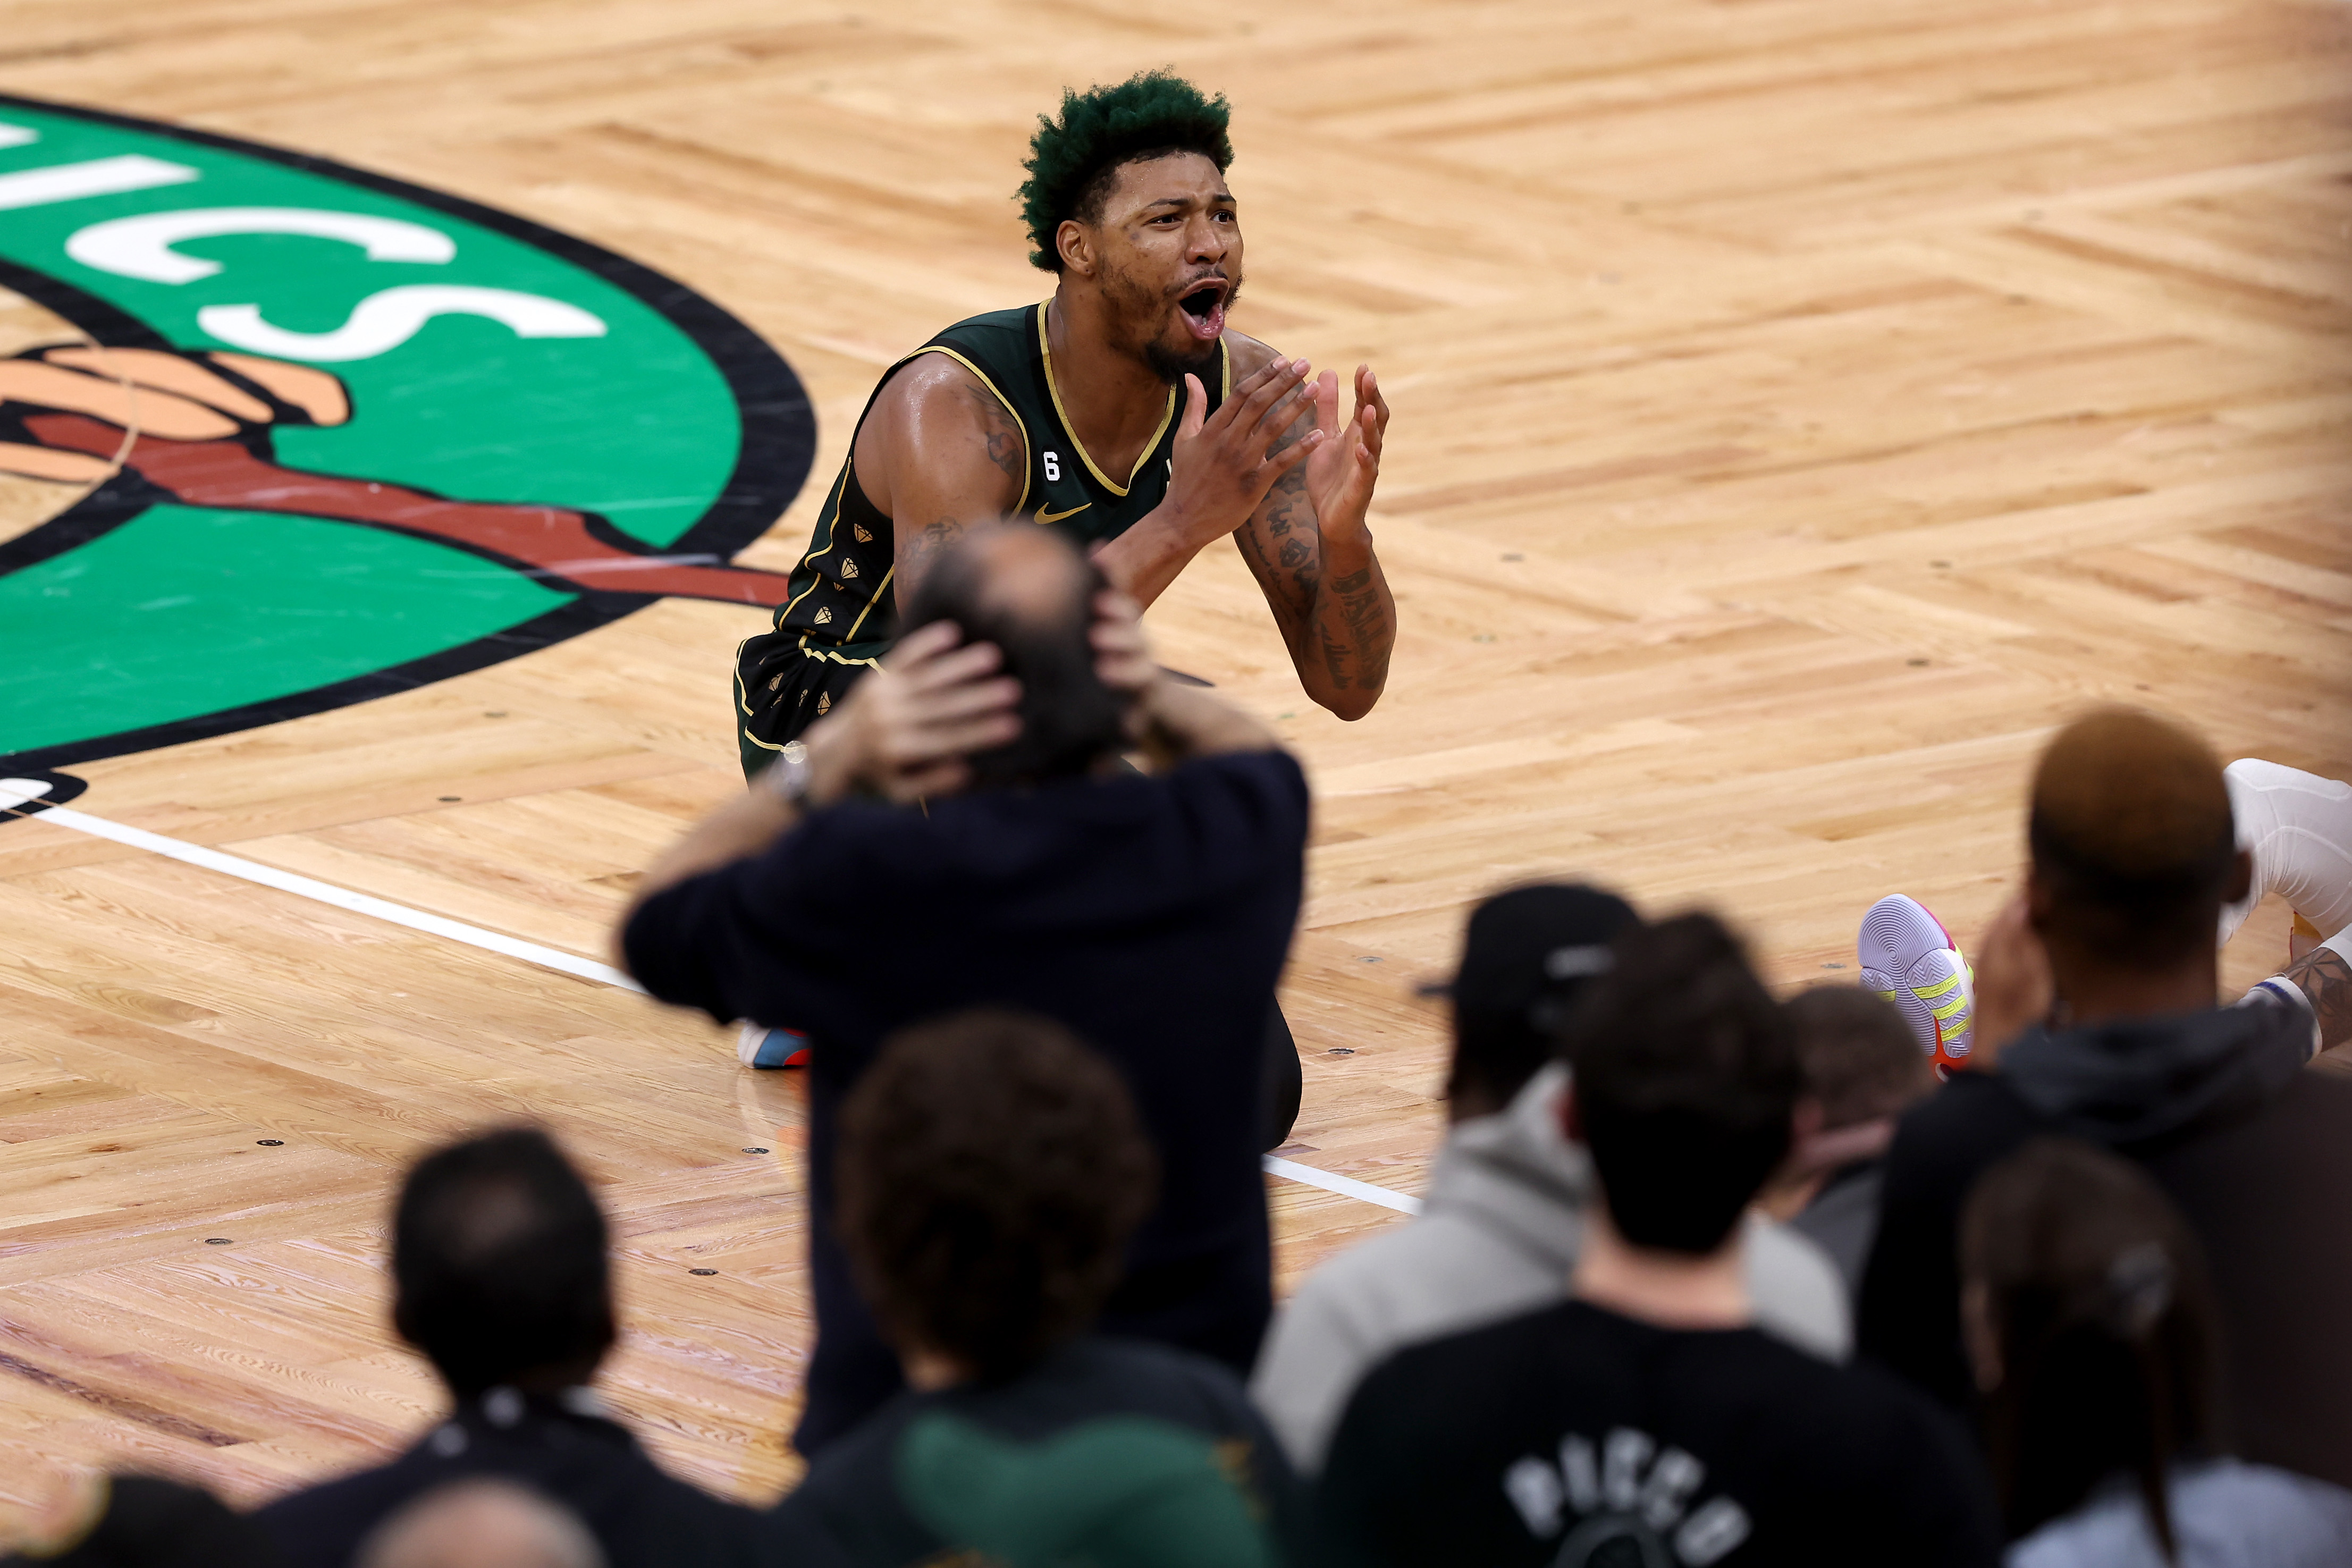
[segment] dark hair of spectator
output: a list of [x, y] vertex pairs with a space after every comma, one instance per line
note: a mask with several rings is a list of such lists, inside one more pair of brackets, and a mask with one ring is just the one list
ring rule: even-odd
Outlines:
[[1154, 1199], [1158, 1163], [1118, 1073], [1056, 1022], [1011, 1010], [976, 1009], [903, 1030], [891, 1038], [845, 1103], [837, 1165], [840, 1232], [859, 1281], [880, 1322], [897, 1342], [950, 1356], [987, 1381], [1013, 1376], [1090, 1324], [1118, 1280], [1126, 1241]]
[[1792, 1035], [1806, 1093], [1822, 1104], [1823, 1131], [1832, 1131], [1896, 1115], [1937, 1087], [1933, 1068], [1900, 1011], [1885, 997], [1853, 984], [1814, 985], [1790, 999], [1784, 1009]]
[[424, 1352], [461, 1401], [530, 1373], [576, 1367], [583, 1378], [614, 1340], [605, 1220], [584, 1182], [545, 1131], [519, 1126], [467, 1140], [426, 1155], [413, 1167], [401, 1192], [394, 1222], [394, 1321], [403, 1337]]
[[1961, 1261], [1965, 1289], [1981, 1303], [2000, 1364], [2000, 1380], [1985, 1405], [1988, 1447], [2012, 1538], [2074, 1510], [2102, 1482], [2121, 1473], [2136, 1479], [2155, 1534], [2168, 1561], [2175, 1557], [2166, 1475], [2177, 1459], [2218, 1452], [2218, 1320], [2200, 1252], [2182, 1219], [2145, 1172], [2116, 1155], [2079, 1143], [2046, 1138], [2034, 1142], [1980, 1177], [1962, 1213]]
[[2212, 947], [2215, 921], [2236, 860], [2232, 815], [2219, 758], [2201, 738], [2174, 723], [2141, 710], [2113, 707], [2095, 711], [2066, 726], [2042, 754], [2032, 784], [2029, 825], [2033, 875], [2051, 900], [2060, 935], [2104, 963], [2126, 969], [2162, 970]]
[[1690, 914], [1626, 932], [1612, 944], [1613, 966], [1593, 984], [1569, 1020], [1560, 1043], [1573, 1071], [1576, 1109], [1612, 1225], [1633, 1246], [1700, 1256], [1718, 1247], [1790, 1146], [1791, 1112], [1801, 1087], [1795, 1051], [1782, 1010], [1757, 978], [1737, 938], [1712, 915]]
[[1013, 741], [969, 758], [975, 788], [1004, 787], [1081, 774], [1124, 746], [1126, 700], [1101, 683], [1091, 642], [1094, 601], [1108, 584], [1099, 569], [1052, 531], [1022, 523], [976, 531], [946, 550], [925, 574], [905, 609], [906, 632], [941, 619], [955, 623], [967, 642], [992, 642], [1003, 655], [1003, 671], [1021, 682], [1016, 713], [1022, 729]]

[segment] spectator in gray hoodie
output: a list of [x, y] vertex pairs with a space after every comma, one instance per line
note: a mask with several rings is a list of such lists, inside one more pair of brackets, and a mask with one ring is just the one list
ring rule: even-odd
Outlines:
[[[1606, 967], [1610, 941], [1639, 921], [1624, 900], [1585, 886], [1534, 885], [1495, 895], [1472, 912], [1455, 979], [1432, 991], [1451, 998], [1454, 1048], [1445, 1089], [1450, 1124], [1420, 1216], [1333, 1258], [1305, 1281], [1273, 1325], [1250, 1390], [1301, 1474], [1318, 1472], [1335, 1426], [1360, 1380], [1398, 1348], [1506, 1319], [1564, 1298], [1594, 1189], [1587, 1154], [1563, 1134], [1558, 1108], [1568, 1080], [1553, 1039], [1587, 980]], [[1816, 1245], [1760, 1216], [1752, 1216], [1746, 1260], [1759, 1327], [1828, 1360], [1843, 1360], [1851, 1342], [1846, 1294], [1834, 1267]]]

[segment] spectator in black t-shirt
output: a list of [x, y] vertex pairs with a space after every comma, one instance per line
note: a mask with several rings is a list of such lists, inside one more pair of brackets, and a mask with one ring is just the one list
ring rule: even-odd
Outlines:
[[1755, 1328], [1741, 1268], [1742, 1212], [1788, 1149], [1800, 1080], [1785, 1020], [1728, 933], [1713, 918], [1692, 914], [1618, 938], [1612, 963], [1567, 1024], [1570, 1132], [1588, 1146], [1599, 1188], [1565, 1304], [1402, 1352], [1364, 1381], [1343, 1418], [1322, 1479], [1318, 1512], [1341, 1559], [1376, 1564], [1592, 1565], [1959, 1565], [1994, 1563], [2000, 1546], [1990, 1491], [1974, 1452], [1948, 1415], [1870, 1369], [1839, 1368], [1784, 1345]]
[[1823, 984], [1804, 990], [1785, 1005], [1807, 1099], [1819, 1107], [1818, 1126], [1801, 1135], [1759, 1200], [1760, 1206], [1816, 1244], [1835, 1262], [1849, 1298], [1857, 1292], [1877, 1224], [1885, 1156], [1901, 1112], [1936, 1089], [1937, 1077], [1902, 1014], [1886, 998], [1854, 985]]
[[981, 1009], [902, 1032], [882, 1051], [843, 1107], [838, 1172], [840, 1233], [857, 1278], [904, 1366], [909, 1389], [824, 1451], [772, 1517], [772, 1561], [887, 1568], [946, 1562], [1183, 1568], [1274, 1568], [1280, 1537], [1297, 1538], [1297, 1500], [1279, 1448], [1227, 1367], [1182, 1350], [1085, 1334], [1117, 1281], [1124, 1242], [1151, 1202], [1155, 1162], [1118, 1073], [1060, 1026], [1035, 1016]]
[[[1588, 886], [1536, 884], [1511, 889], [1483, 901], [1469, 916], [1456, 974], [1437, 989], [1452, 1000], [1454, 1050], [1445, 1087], [1451, 1125], [1431, 1173], [1419, 1215], [1410, 1224], [1387, 1228], [1326, 1262], [1299, 1285], [1273, 1323], [1250, 1389], [1301, 1473], [1318, 1472], [1346, 1404], [1363, 1376], [1404, 1345], [1454, 1334], [1564, 1300], [1592, 1188], [1588, 1155], [1564, 1134], [1559, 1107], [1569, 1072], [1558, 1060], [1553, 1036], [1635, 914], [1622, 899]], [[1842, 1362], [1851, 1348], [1847, 1293], [1827, 1256], [1759, 1215], [1748, 1222], [1745, 1262], [1759, 1325], [1811, 1352]]]
[[[1127, 1079], [1166, 1173], [1160, 1203], [1139, 1228], [1105, 1325], [1249, 1368], [1271, 1310], [1271, 1256], [1259, 1152], [1265, 1023], [1299, 905], [1309, 803], [1302, 771], [1265, 727], [1212, 698], [1168, 680], [1150, 661], [1133, 606], [1052, 531], [1025, 526], [974, 532], [944, 553], [907, 610], [908, 636], [745, 796], [717, 812], [650, 872], [622, 936], [626, 965], [654, 995], [728, 1018], [790, 1020], [812, 1037], [810, 1265], [818, 1331], [795, 1444], [812, 1456], [900, 1387], [899, 1369], [852, 1285], [833, 1226], [835, 1112], [886, 1035], [907, 1024], [972, 1005], [1001, 1003], [1055, 1017], [1110, 1059]], [[1156, 769], [1139, 777], [1118, 756], [1132, 735]]]
[[454, 1481], [486, 1477], [518, 1483], [571, 1509], [593, 1533], [609, 1568], [719, 1568], [749, 1561], [754, 1512], [711, 1497], [660, 1470], [586, 1387], [614, 1339], [605, 1221], [587, 1186], [544, 1132], [519, 1127], [461, 1142], [426, 1156], [410, 1172], [393, 1223], [394, 1326], [430, 1359], [456, 1402], [451, 1415], [396, 1460], [281, 1498], [257, 1516], [280, 1543], [289, 1568], [345, 1568], [380, 1522], [422, 1494]]

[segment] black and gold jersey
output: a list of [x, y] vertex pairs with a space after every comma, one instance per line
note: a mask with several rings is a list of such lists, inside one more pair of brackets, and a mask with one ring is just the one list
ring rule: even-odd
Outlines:
[[[898, 636], [893, 521], [870, 501], [856, 476], [853, 447], [829, 493], [771, 632], [746, 641], [738, 656], [736, 708], [746, 772], [755, 773], [793, 736], [825, 712], [856, 676], [873, 666]], [[946, 354], [975, 375], [1010, 413], [1025, 443], [1024, 480], [1012, 514], [1062, 530], [1083, 545], [1115, 538], [1158, 506], [1166, 493], [1182, 394], [1171, 389], [1158, 432], [1129, 472], [1114, 477], [1099, 468], [1071, 430], [1046, 335], [1046, 305], [1043, 303], [979, 315], [945, 329], [884, 373], [874, 397], [901, 367], [926, 353]], [[1230, 345], [1220, 343], [1217, 365], [1202, 379], [1211, 413], [1230, 395], [1233, 376]]]

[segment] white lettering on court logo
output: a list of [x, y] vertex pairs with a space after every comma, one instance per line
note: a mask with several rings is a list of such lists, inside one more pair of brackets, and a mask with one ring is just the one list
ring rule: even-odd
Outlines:
[[457, 256], [457, 243], [442, 231], [421, 224], [381, 216], [297, 207], [212, 207], [163, 211], [100, 222], [78, 230], [66, 241], [66, 253], [76, 261], [114, 275], [177, 286], [220, 273], [222, 262], [178, 254], [172, 247], [188, 239], [254, 235], [290, 235], [340, 240], [362, 247], [370, 261], [446, 265]]
[[256, 353], [317, 363], [341, 363], [376, 357], [405, 343], [429, 321], [439, 315], [466, 314], [497, 321], [522, 338], [603, 337], [607, 330], [602, 319], [576, 306], [529, 293], [481, 287], [415, 284], [383, 289], [360, 300], [342, 327], [313, 334], [286, 330], [263, 320], [258, 305], [249, 303], [209, 305], [197, 311], [196, 323], [213, 337]]
[[[250, 235], [289, 235], [343, 241], [362, 248], [370, 262], [445, 266], [457, 257], [456, 241], [424, 224], [360, 214], [296, 207], [211, 207], [170, 210], [100, 222], [76, 231], [66, 242], [67, 255], [86, 266], [121, 277], [178, 286], [222, 274], [223, 262], [181, 254], [173, 245], [191, 239]], [[323, 332], [295, 331], [268, 321], [258, 302], [213, 303], [197, 311], [196, 323], [212, 337], [253, 353], [312, 363], [346, 363], [376, 358], [408, 342], [427, 322], [441, 315], [471, 315], [497, 321], [521, 338], [601, 338], [608, 330], [603, 319], [578, 306], [529, 292], [469, 285], [405, 284], [377, 290], [357, 300], [342, 325]]]
[[[0, 742], [26, 771], [239, 731], [457, 675], [572, 637], [667, 595], [775, 608], [790, 599], [788, 576], [729, 563], [783, 511], [809, 471], [815, 430], [804, 387], [775, 351], [716, 303], [628, 258], [498, 210], [303, 153], [0, 94], [0, 271], [26, 330], [0, 347], [0, 482], [28, 481], [0, 503]], [[159, 637], [174, 650], [171, 671], [128, 701], [103, 649]]]

